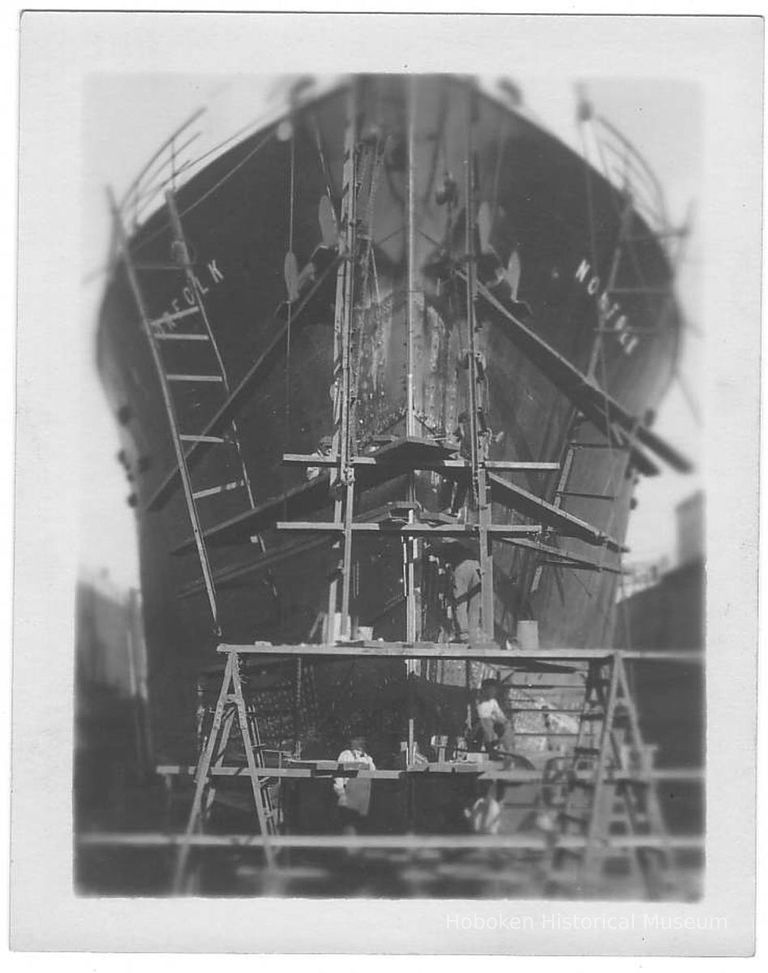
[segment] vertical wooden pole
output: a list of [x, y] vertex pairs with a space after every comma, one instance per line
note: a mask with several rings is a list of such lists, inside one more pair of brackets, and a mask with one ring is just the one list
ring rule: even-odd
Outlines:
[[609, 754], [611, 749], [613, 726], [618, 694], [621, 660], [618, 652], [613, 652], [610, 663], [610, 679], [600, 740], [592, 783], [592, 802], [582, 863], [582, 873], [585, 883], [592, 884], [596, 880], [599, 864], [598, 843], [601, 838], [606, 836], [608, 821], [605, 805], [606, 778]]
[[[185, 834], [187, 838], [197, 830], [202, 814], [204, 792], [209, 783], [210, 769], [219, 738], [225, 708], [227, 704], [232, 678], [232, 657], [230, 654], [227, 661], [210, 732], [205, 746], [199, 758], [195, 776], [195, 789]], [[182, 841], [179, 846], [173, 883], [173, 888], [177, 891], [182, 891], [186, 869], [190, 851], [190, 845], [188, 841]]]
[[478, 382], [482, 379], [478, 370], [478, 353], [476, 345], [477, 255], [477, 219], [478, 193], [475, 150], [473, 140], [474, 116], [476, 93], [471, 87], [468, 92], [466, 128], [465, 193], [466, 199], [465, 242], [467, 257], [466, 292], [468, 339], [468, 366], [472, 492], [478, 508], [479, 553], [483, 636], [489, 640], [494, 639], [494, 599], [493, 562], [490, 544], [491, 503], [486, 474], [484, 450], [481, 445], [480, 406], [478, 399]]
[[343, 490], [343, 496], [338, 496], [334, 504], [334, 520], [343, 525], [339, 566], [334, 565], [334, 573], [329, 592], [329, 625], [333, 625], [334, 614], [338, 609], [338, 582], [341, 581], [341, 626], [340, 637], [347, 637], [351, 634], [349, 614], [350, 601], [352, 535], [352, 522], [354, 514], [354, 468], [352, 460], [352, 445], [353, 431], [351, 417], [353, 395], [351, 365], [351, 338], [354, 310], [354, 287], [357, 257], [357, 195], [356, 168], [358, 108], [357, 99], [357, 83], [353, 79], [348, 96], [348, 112], [343, 170], [342, 203], [343, 253], [337, 277], [334, 331], [334, 450], [339, 464], [331, 476], [332, 485]]
[[407, 374], [406, 397], [406, 436], [416, 436], [416, 426], [414, 390], [415, 340], [415, 255], [416, 239], [415, 214], [415, 141], [416, 75], [410, 75], [406, 82], [407, 154], [407, 212], [406, 216], [407, 246], [406, 357]]
[[239, 668], [239, 658], [236, 652], [228, 653], [233, 690], [233, 694], [245, 751], [246, 761], [251, 782], [253, 796], [263, 842], [263, 847], [266, 861], [268, 866], [274, 865], [274, 850], [269, 841], [271, 829], [264, 805], [264, 797], [262, 789], [263, 780], [257, 772], [258, 766], [254, 753], [254, 747], [245, 705]]

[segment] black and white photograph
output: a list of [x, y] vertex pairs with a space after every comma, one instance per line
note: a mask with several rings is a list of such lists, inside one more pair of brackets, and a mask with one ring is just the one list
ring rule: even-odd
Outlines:
[[[20, 301], [14, 760], [23, 806], [56, 819], [54, 849], [72, 916], [152, 903], [181, 925], [200, 909], [330, 909], [402, 908], [431, 951], [505, 952], [498, 902], [534, 951], [748, 953], [754, 892], [754, 806], [762, 23], [758, 18], [29, 13], [21, 18]], [[21, 865], [33, 828], [17, 809], [17, 935], [22, 948], [134, 948], [92, 919], [42, 936], [22, 914], [34, 898]], [[280, 942], [275, 934], [195, 930], [195, 946], [148, 929], [145, 949], [335, 950], [318, 937]], [[47, 619], [24, 614], [48, 519], [68, 527], [39, 579], [51, 592]], [[30, 768], [57, 762], [47, 808], [36, 806]], [[59, 604], [70, 605], [49, 675], [41, 626], [55, 630]], [[45, 171], [67, 197], [65, 218], [45, 216]], [[42, 95], [64, 47], [80, 43], [55, 96]], [[398, 952], [417, 940], [390, 932], [357, 948]], [[27, 444], [44, 481], [24, 495]], [[68, 279], [61, 307], [51, 306], [59, 259]], [[57, 110], [62, 154], [42, 149]], [[35, 747], [22, 729], [34, 712], [46, 714]], [[31, 254], [44, 254], [43, 298]]]

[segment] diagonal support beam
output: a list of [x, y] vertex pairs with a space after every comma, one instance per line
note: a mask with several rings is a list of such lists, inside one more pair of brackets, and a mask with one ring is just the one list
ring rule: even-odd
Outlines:
[[[646, 467], [650, 462], [634, 445], [635, 441], [648, 449], [678, 472], [687, 473], [693, 471], [693, 465], [685, 456], [634, 417], [615, 399], [592, 381], [538, 335], [515, 317], [484, 285], [478, 282], [478, 294], [506, 320], [508, 334], [513, 341], [541, 371], [588, 419], [610, 437], [614, 425], [629, 439], [630, 448], [638, 455], [634, 458], [640, 469], [644, 458]], [[458, 276], [466, 280], [465, 272], [457, 270]]]
[[[264, 374], [273, 364], [286, 343], [289, 326], [287, 321], [274, 336], [267, 347], [251, 366], [246, 374], [209, 421], [200, 434], [200, 438], [192, 444], [185, 454], [188, 467], [200, 460], [214, 440], [213, 437], [224, 429], [240, 411], [247, 400], [253, 393]], [[168, 473], [159, 487], [150, 499], [147, 506], [150, 511], [161, 509], [178, 487], [180, 483], [179, 465], [175, 465]], [[338, 264], [336, 258], [323, 272], [298, 305], [291, 318], [291, 328], [301, 322], [299, 316], [312, 298]]]
[[574, 537], [596, 546], [606, 546], [609, 550], [620, 552], [622, 548], [618, 541], [600, 529], [527, 491], [520, 487], [494, 474], [488, 475], [492, 500], [515, 510], [524, 515], [554, 528], [566, 536]]

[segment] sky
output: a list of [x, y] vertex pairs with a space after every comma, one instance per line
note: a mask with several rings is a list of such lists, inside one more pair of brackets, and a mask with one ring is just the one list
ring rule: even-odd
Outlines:
[[[119, 448], [114, 420], [109, 411], [94, 367], [96, 314], [105, 283], [104, 268], [110, 229], [105, 189], [109, 184], [120, 194], [161, 141], [199, 106], [207, 105], [205, 138], [212, 144], [277, 108], [285, 78], [279, 76], [112, 72], [88, 76], [83, 88], [81, 197], [82, 201], [82, 328], [78, 331], [83, 367], [80, 386], [81, 423], [88, 435], [80, 437], [82, 480], [79, 526], [81, 571], [87, 575], [106, 569], [113, 582], [123, 587], [139, 583], [133, 511], [125, 503], [130, 488], [115, 457]], [[700, 430], [689, 397], [695, 398], [706, 323], [696, 297], [701, 262], [695, 215], [701, 189], [702, 101], [699, 88], [691, 82], [637, 78], [576, 76], [565, 66], [546, 74], [514, 75], [530, 112], [574, 148], [579, 145], [575, 116], [576, 84], [582, 84], [598, 112], [613, 122], [645, 155], [664, 187], [672, 223], [681, 224], [689, 213], [695, 216], [679, 277], [679, 295], [691, 328], [686, 331], [680, 369], [683, 385], [675, 381], [659, 411], [655, 429], [697, 462]], [[662, 476], [641, 482], [627, 540], [631, 550], [627, 563], [675, 559], [675, 505], [702, 485], [700, 475], [681, 476], [665, 469]]]

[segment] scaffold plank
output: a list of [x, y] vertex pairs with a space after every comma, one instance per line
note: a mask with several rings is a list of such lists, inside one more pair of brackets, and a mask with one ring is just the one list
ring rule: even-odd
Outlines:
[[458, 643], [360, 641], [344, 643], [318, 643], [280, 644], [261, 642], [250, 644], [221, 643], [216, 649], [221, 654], [305, 656], [336, 657], [366, 656], [389, 656], [405, 658], [436, 658], [478, 660], [497, 660], [505, 663], [507, 667], [517, 668], [520, 664], [563, 660], [588, 662], [620, 656], [626, 660], [675, 662], [703, 664], [703, 653], [693, 650], [622, 650], [610, 648], [558, 648], [534, 650], [502, 649], [495, 643]]
[[[390, 533], [410, 535], [477, 536], [479, 532], [479, 526], [474, 524], [455, 524], [403, 523], [396, 520], [377, 522], [353, 522], [350, 528], [353, 532], [368, 533]], [[344, 524], [333, 522], [307, 521], [278, 521], [275, 526], [278, 530], [289, 531], [319, 531], [329, 533], [344, 533]], [[488, 532], [502, 537], [540, 534], [543, 529], [541, 525], [506, 525], [498, 524], [485, 527]]]

